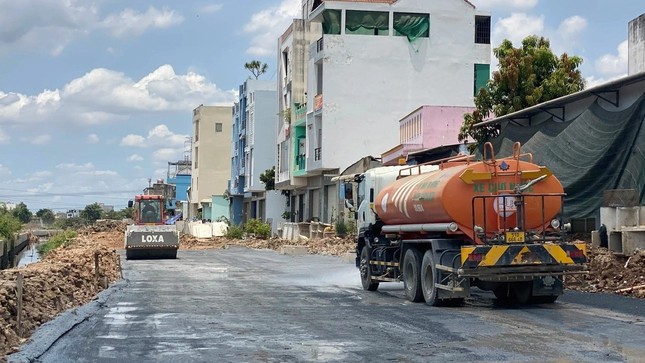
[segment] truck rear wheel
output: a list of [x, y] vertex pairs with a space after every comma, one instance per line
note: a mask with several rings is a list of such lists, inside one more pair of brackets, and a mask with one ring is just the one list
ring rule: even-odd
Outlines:
[[434, 259], [433, 252], [432, 250], [428, 250], [424, 253], [422, 261], [420, 274], [421, 278], [421, 283], [423, 295], [426, 303], [431, 306], [437, 306], [439, 303], [437, 288], [436, 289], [437, 275]]
[[423, 295], [421, 283], [421, 276], [420, 272], [421, 264], [421, 254], [416, 248], [411, 248], [406, 251], [403, 262], [403, 267], [402, 272], [406, 298], [412, 302], [419, 302], [423, 300]]
[[369, 261], [371, 254], [371, 250], [368, 246], [364, 246], [361, 252], [360, 259], [360, 264], [359, 268], [361, 279], [362, 286], [364, 290], [369, 291], [377, 291], [379, 284], [379, 282], [372, 281], [372, 269]]

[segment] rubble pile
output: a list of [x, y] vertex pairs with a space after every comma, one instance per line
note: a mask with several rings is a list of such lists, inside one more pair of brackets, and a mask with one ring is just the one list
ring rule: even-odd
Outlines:
[[[118, 255], [105, 247], [93, 245], [83, 240], [79, 240], [71, 246], [54, 250], [42, 261], [22, 267], [0, 271], [0, 357], [13, 352], [26, 340], [36, 328], [67, 309], [86, 304], [111, 283], [120, 278]], [[23, 275], [22, 315], [20, 333], [18, 332], [17, 319], [18, 302], [17, 295], [18, 273]], [[99, 260], [99, 273], [95, 271], [95, 259]]]
[[276, 238], [266, 239], [251, 238], [239, 239], [230, 239], [223, 237], [204, 238], [200, 239], [190, 236], [182, 235], [180, 241], [180, 249], [219, 249], [234, 245], [254, 249], [262, 249], [279, 250], [283, 246], [306, 246], [308, 249], [308, 253], [313, 254], [331, 255], [336, 256], [355, 251], [355, 241], [351, 238], [344, 238], [332, 237], [314, 240], [307, 240], [303, 239], [296, 241], [285, 240]]
[[124, 233], [128, 224], [128, 221], [116, 220], [97, 220], [92, 224], [84, 227], [79, 230], [79, 234], [86, 234], [100, 232], [112, 232], [116, 231], [119, 232]]
[[573, 289], [590, 292], [604, 292], [613, 293], [640, 298], [645, 298], [645, 251], [641, 250], [636, 250], [632, 256], [617, 256], [605, 248], [588, 246], [589, 266], [589, 274], [584, 276], [583, 283], [578, 286], [569, 286]]

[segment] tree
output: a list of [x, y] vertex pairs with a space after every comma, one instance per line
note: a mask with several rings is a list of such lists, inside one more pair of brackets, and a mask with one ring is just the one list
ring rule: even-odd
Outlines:
[[269, 66], [265, 63], [260, 63], [260, 61], [254, 60], [253, 61], [245, 63], [244, 67], [252, 73], [255, 77], [255, 79], [258, 79], [258, 77], [266, 72]]
[[32, 212], [30, 211], [29, 210], [25, 204], [21, 202], [11, 211], [12, 215], [19, 220], [22, 224], [29, 223], [30, 221], [32, 216]]
[[575, 56], [570, 56], [565, 53], [558, 57], [551, 51], [549, 40], [543, 37], [529, 36], [522, 41], [522, 47], [514, 48], [512, 42], [506, 39], [493, 51], [499, 63], [498, 70], [493, 73], [492, 78], [488, 83], [487, 87], [480, 89], [474, 101], [476, 110], [464, 115], [464, 121], [458, 136], [459, 141], [464, 141], [470, 136], [480, 144], [499, 134], [499, 128], [495, 125], [490, 125], [474, 128], [473, 125], [482, 122], [492, 115], [499, 117], [541, 103], [582, 90], [585, 85], [579, 67], [582, 62], [582, 58]]
[[47, 224], [51, 224], [53, 223], [55, 219], [55, 215], [51, 209], [41, 209], [36, 212], [36, 216], [42, 219], [43, 222]]
[[83, 211], [80, 212], [80, 217], [84, 220], [89, 223], [93, 223], [97, 220], [102, 218], [103, 214], [103, 209], [98, 203], [94, 203], [86, 206]]
[[263, 172], [259, 177], [260, 181], [265, 184], [265, 190], [274, 190], [275, 188], [275, 166], [274, 166], [270, 169], [268, 169]]
[[9, 213], [0, 213], [0, 235], [1, 239], [4, 239], [12, 242], [15, 238], [17, 233], [21, 230], [22, 226], [20, 220]]

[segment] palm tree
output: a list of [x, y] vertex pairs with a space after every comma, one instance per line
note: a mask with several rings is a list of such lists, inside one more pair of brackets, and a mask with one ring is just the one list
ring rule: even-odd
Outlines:
[[266, 63], [260, 63], [260, 61], [254, 60], [253, 61], [245, 63], [244, 67], [248, 70], [254, 75], [256, 80], [257, 80], [259, 76], [267, 72], [268, 66]]

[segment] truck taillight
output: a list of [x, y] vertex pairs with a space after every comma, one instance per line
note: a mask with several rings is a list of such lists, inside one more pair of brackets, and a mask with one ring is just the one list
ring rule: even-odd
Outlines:
[[567, 250], [567, 255], [571, 258], [583, 258], [584, 256], [584, 254], [582, 250], [569, 250], [568, 252]]
[[480, 253], [473, 253], [468, 256], [468, 260], [474, 262], [479, 262], [483, 260], [484, 258], [484, 254]]

